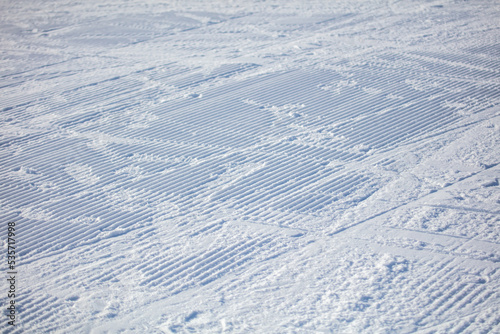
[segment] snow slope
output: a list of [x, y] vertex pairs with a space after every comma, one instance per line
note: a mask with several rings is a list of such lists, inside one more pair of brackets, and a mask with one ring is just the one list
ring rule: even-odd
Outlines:
[[[6, 315], [0, 321], [2, 330], [11, 333], [500, 333], [500, 190], [500, 81], [499, 2], [486, 0], [376, 1], [218, 1], [70, 1], [0, 2], [1, 222], [16, 221], [18, 252], [18, 326], [9, 328]], [[6, 283], [1, 302], [5, 313]], [[0, 241], [7, 252], [6, 233]]]

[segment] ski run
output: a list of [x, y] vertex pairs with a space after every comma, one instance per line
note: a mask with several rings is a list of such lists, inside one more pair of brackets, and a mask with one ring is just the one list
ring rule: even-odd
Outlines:
[[500, 333], [500, 4], [497, 0], [203, 1], [155, 0], [17, 1], [1, 0], [0, 5], [0, 212], [3, 278], [0, 329], [6, 333]]

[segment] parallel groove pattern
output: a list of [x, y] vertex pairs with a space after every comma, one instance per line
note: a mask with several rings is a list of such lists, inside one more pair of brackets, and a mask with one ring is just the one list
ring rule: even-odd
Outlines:
[[[24, 327], [37, 332], [57, 331], [56, 321], [73, 317], [76, 323], [105, 323], [124, 310], [116, 310], [111, 300], [99, 300], [89, 314], [79, 310], [88, 291], [133, 291], [135, 296], [152, 296], [147, 304], [176, 295], [182, 300], [190, 290], [211, 291], [213, 281], [221, 284], [218, 289], [234, 297], [239, 286], [266, 276], [259, 291], [270, 292], [277, 288], [289, 292], [298, 287], [290, 280], [278, 287], [280, 275], [293, 272], [300, 281], [302, 273], [284, 266], [299, 263], [309, 270], [307, 261], [269, 262], [282, 267], [273, 272], [262, 259], [275, 259], [292, 249], [321, 255], [336, 239], [327, 239], [325, 230], [359, 222], [379, 209], [373, 207], [387, 182], [401, 180], [404, 170], [411, 175], [412, 160], [401, 161], [402, 153], [465, 124], [489, 108], [500, 105], [498, 44], [495, 39], [471, 42], [462, 39], [480, 34], [465, 11], [424, 4], [414, 19], [398, 13], [406, 26], [383, 21], [381, 16], [403, 4], [389, 3], [367, 14], [347, 5], [337, 14], [297, 15], [297, 8], [286, 15], [277, 6], [270, 15], [260, 13], [263, 4], [255, 3], [236, 14], [228, 10], [224, 13], [166, 9], [138, 15], [129, 1], [123, 15], [84, 14], [88, 20], [59, 26], [49, 20], [33, 30], [31, 20], [18, 32], [21, 42], [38, 40], [30, 49], [9, 45], [1, 64], [9, 65], [1, 72], [1, 202], [4, 219], [15, 220], [19, 226], [21, 266], [35, 273], [29, 292], [18, 299]], [[404, 305], [387, 306], [390, 313], [415, 312], [404, 321], [417, 331], [490, 332], [500, 331], [500, 317], [494, 308], [500, 295], [493, 288], [499, 274], [494, 270], [464, 270], [458, 263], [461, 254], [436, 250], [427, 252], [435, 257], [414, 264], [431, 269], [430, 275], [409, 281], [406, 271], [397, 272], [374, 260], [374, 271], [396, 287], [405, 287]], [[353, 294], [359, 301], [337, 300], [322, 294], [300, 314], [312, 314], [326, 305], [336, 310], [351, 309], [351, 314], [333, 314], [347, 326], [324, 330], [362, 331], [360, 318], [378, 313], [375, 297]], [[439, 34], [422, 37], [410, 29], [413, 23], [423, 27], [428, 22], [458, 29], [461, 44], [445, 44], [447, 37]], [[351, 277], [339, 281], [337, 267], [317, 274], [334, 277], [317, 282], [338, 282], [332, 290], [342, 293], [353, 289]], [[282, 331], [323, 330], [299, 318], [297, 324], [283, 322]], [[402, 27], [412, 32], [389, 44], [379, 43]], [[223, 331], [258, 331], [260, 327], [235, 328], [224, 320]], [[289, 301], [271, 301], [288, 312], [294, 305]], [[401, 246], [398, 250], [418, 252], [420, 246]], [[495, 261], [469, 257], [493, 268]], [[50, 284], [60, 289], [56, 295], [46, 293]], [[65, 300], [59, 296], [75, 289], [75, 296]], [[480, 280], [462, 280], [464, 273]], [[432, 186], [418, 180], [424, 191]], [[473, 26], [467, 34], [460, 24]], [[237, 42], [234, 36], [246, 38], [245, 43]], [[481, 186], [485, 193], [496, 188]], [[251, 275], [243, 272], [253, 264]]]

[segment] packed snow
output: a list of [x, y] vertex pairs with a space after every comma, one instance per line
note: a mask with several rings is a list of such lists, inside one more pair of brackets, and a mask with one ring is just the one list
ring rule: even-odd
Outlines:
[[[3, 280], [1, 327], [5, 333], [500, 333], [500, 3], [495, 0], [252, 1], [94, 0], [0, 1], [0, 157], [3, 270], [8, 277], [8, 222], [15, 223], [16, 297], [8, 297], [9, 281]], [[9, 324], [9, 301], [16, 300], [15, 326]]]

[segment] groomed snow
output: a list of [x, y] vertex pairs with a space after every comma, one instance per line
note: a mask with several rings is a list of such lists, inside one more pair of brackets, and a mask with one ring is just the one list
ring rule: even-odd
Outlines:
[[16, 222], [17, 266], [17, 326], [7, 325], [7, 283], [3, 282], [1, 329], [8, 333], [500, 333], [500, 40], [500, 3], [488, 0], [260, 1], [58, 1], [0, 1], [0, 197], [4, 272], [7, 272], [7, 221]]

